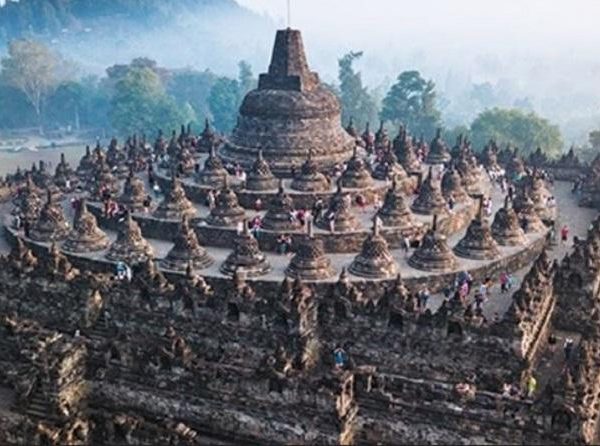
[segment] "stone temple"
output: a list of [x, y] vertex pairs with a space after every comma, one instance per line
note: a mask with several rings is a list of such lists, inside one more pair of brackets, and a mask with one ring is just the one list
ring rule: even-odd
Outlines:
[[304, 50], [301, 34], [298, 30], [286, 29], [277, 32], [270, 66], [268, 72], [260, 75], [258, 88], [248, 93], [241, 106], [238, 123], [229, 140], [220, 151], [223, 160], [241, 164], [245, 168], [251, 167], [260, 151], [265, 159], [269, 162], [274, 173], [289, 175], [293, 166], [299, 167], [305, 160], [310, 149], [315, 161], [323, 168], [330, 167], [337, 163], [345, 161], [353, 155], [354, 140], [342, 128], [340, 104], [336, 97], [320, 83], [318, 74], [310, 71]]
[[[278, 32], [271, 67], [241, 107], [239, 124], [233, 135], [216, 135], [208, 122], [199, 136], [185, 125], [167, 141], [161, 135], [153, 146], [134, 136], [86, 151], [75, 170], [62, 163], [53, 178], [41, 164], [0, 179], [3, 239], [0, 245], [0, 445], [253, 445], [538, 444], [600, 444], [600, 217], [600, 157], [589, 166], [572, 152], [552, 161], [538, 151], [524, 161], [515, 149], [502, 152], [496, 142], [475, 149], [462, 137], [450, 151], [441, 133], [422, 136], [418, 145], [403, 125], [395, 139], [387, 135], [384, 122], [375, 135], [339, 125], [339, 104], [308, 69], [298, 30]], [[149, 171], [163, 193], [160, 198], [148, 200]], [[244, 167], [249, 182], [228, 172], [226, 160]], [[123, 212], [111, 213], [106, 191], [120, 204]], [[582, 194], [572, 193], [572, 182], [585, 177]], [[555, 238], [567, 224], [571, 235], [564, 243]], [[492, 172], [509, 183], [506, 192]]]

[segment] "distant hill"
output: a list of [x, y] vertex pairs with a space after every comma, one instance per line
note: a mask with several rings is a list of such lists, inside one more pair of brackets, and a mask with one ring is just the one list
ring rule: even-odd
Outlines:
[[118, 62], [126, 62], [137, 57], [148, 57], [159, 61], [162, 65], [172, 67], [182, 66], [209, 67], [218, 72], [234, 73], [237, 69], [237, 62], [242, 59], [255, 63], [265, 63], [274, 27], [270, 20], [242, 7], [234, 0], [20, 0], [16, 2], [10, 1], [0, 8], [0, 52], [10, 39], [29, 37], [44, 41], [80, 65], [84, 71], [101, 74], [106, 67]]
[[201, 10], [209, 10], [218, 8], [221, 12], [238, 13], [242, 8], [233, 0], [26, 0], [10, 1], [0, 8], [0, 38], [7, 40], [32, 35], [56, 36], [62, 33], [72, 33], [92, 28], [100, 21], [110, 20], [121, 23], [129, 22], [135, 25], [155, 25], [168, 20], [175, 16], [188, 13], [195, 13]]

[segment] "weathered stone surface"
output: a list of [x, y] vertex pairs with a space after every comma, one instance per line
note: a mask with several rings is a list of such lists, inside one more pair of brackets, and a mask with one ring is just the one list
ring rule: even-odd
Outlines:
[[118, 203], [130, 211], [135, 213], [144, 211], [145, 209], [144, 202], [147, 196], [143, 180], [135, 175], [133, 169], [130, 169], [129, 174], [124, 184], [122, 193], [118, 199]]
[[344, 188], [367, 188], [373, 186], [373, 179], [365, 161], [358, 156], [357, 148], [355, 148], [352, 158], [348, 162], [346, 168], [341, 177], [341, 183]]
[[309, 222], [308, 234], [302, 242], [298, 244], [297, 251], [286, 270], [285, 274], [292, 278], [307, 281], [323, 280], [332, 277], [335, 273], [330, 260], [325, 254], [322, 241], [314, 238], [312, 231], [312, 224]]
[[[317, 219], [316, 224], [320, 228], [329, 230], [333, 229], [334, 232], [346, 232], [355, 231], [359, 229], [361, 225], [352, 210], [352, 205], [350, 195], [343, 192], [340, 181], [336, 194], [332, 197], [327, 209], [323, 214], [321, 218]], [[333, 219], [333, 228], [331, 222]]]
[[221, 160], [217, 154], [215, 148], [211, 146], [209, 153], [209, 155], [204, 163], [204, 168], [196, 175], [196, 182], [201, 185], [208, 186], [215, 188], [220, 188], [224, 186], [228, 174], [226, 169], [225, 169]]
[[283, 188], [283, 185], [280, 181], [279, 189], [277, 195], [270, 200], [267, 212], [264, 217], [262, 223], [262, 227], [267, 230], [278, 231], [282, 232], [298, 230], [301, 226], [299, 221], [291, 216], [294, 209], [293, 201], [288, 194], [286, 194]]
[[173, 238], [174, 245], [168, 253], [166, 257], [160, 263], [163, 267], [170, 270], [185, 271], [189, 265], [194, 269], [203, 269], [208, 267], [214, 263], [214, 260], [200, 244], [196, 234], [190, 225], [188, 217], [184, 213], [179, 230]]
[[435, 137], [432, 141], [429, 147], [429, 152], [425, 161], [429, 164], [443, 164], [449, 161], [451, 158], [447, 145], [442, 138], [441, 133], [441, 129], [437, 129], [437, 132]]
[[234, 249], [221, 266], [220, 270], [224, 274], [232, 276], [237, 272], [248, 278], [258, 277], [268, 273], [272, 269], [265, 255], [260, 250], [258, 242], [253, 235], [249, 232], [247, 223], [244, 221], [244, 229], [242, 233], [237, 235], [234, 242]]
[[458, 256], [478, 260], [487, 260], [497, 258], [501, 255], [496, 242], [492, 235], [492, 231], [488, 221], [483, 212], [483, 198], [480, 198], [479, 210], [476, 216], [471, 222], [468, 227], [465, 235], [454, 248], [454, 251]]
[[264, 158], [261, 151], [259, 151], [255, 162], [247, 175], [247, 179], [245, 185], [246, 189], [256, 191], [266, 191], [276, 189], [278, 186], [278, 181], [272, 173], [268, 162]]
[[526, 241], [524, 232], [521, 226], [517, 215], [508, 196], [507, 196], [503, 207], [497, 211], [492, 226], [492, 234], [494, 238], [500, 245], [507, 246], [523, 246]]
[[384, 226], [393, 227], [398, 228], [403, 231], [419, 226], [407, 205], [405, 200], [403, 191], [398, 187], [398, 183], [394, 180], [391, 186], [386, 193], [382, 207], [378, 210], [377, 214]]
[[436, 272], [448, 272], [457, 268], [458, 264], [457, 260], [452, 251], [447, 244], [446, 237], [437, 231], [437, 215], [434, 215], [432, 227], [427, 232], [423, 238], [420, 245], [409, 258], [408, 263], [413, 267], [422, 270]]
[[86, 201], [82, 198], [78, 205], [75, 215], [72, 228], [67, 239], [61, 248], [64, 250], [77, 253], [84, 253], [104, 250], [109, 246], [110, 242], [106, 234], [98, 227], [96, 219], [93, 214], [88, 211]]
[[54, 201], [52, 194], [48, 190], [47, 195], [47, 200], [43, 207], [37, 220], [33, 225], [30, 232], [30, 236], [33, 240], [45, 242], [50, 242], [61, 241], [65, 239], [69, 233], [69, 225], [65, 217], [64, 212], [60, 203]]
[[173, 175], [171, 182], [170, 187], [163, 200], [154, 212], [153, 215], [158, 218], [167, 219], [174, 219], [181, 220], [184, 216], [191, 217], [195, 215], [197, 211], [195, 207], [187, 197], [179, 179], [176, 175]]
[[209, 225], [230, 227], [235, 226], [245, 219], [245, 211], [239, 204], [236, 193], [230, 188], [227, 182], [226, 182], [225, 186], [219, 193], [216, 199], [216, 206], [211, 211], [206, 221]]
[[514, 203], [515, 210], [517, 210], [520, 221], [526, 226], [526, 232], [541, 232], [547, 229], [537, 212], [534, 204], [529, 195], [527, 188], [520, 188], [516, 196]]
[[331, 92], [320, 84], [317, 74], [309, 70], [304, 51], [300, 31], [288, 29], [277, 32], [272, 59], [268, 73], [260, 75], [258, 88], [247, 94], [241, 106], [238, 123], [230, 139], [220, 151], [223, 158], [234, 163], [238, 162], [245, 168], [250, 168], [259, 150], [263, 151], [264, 156], [275, 173], [290, 175], [293, 166], [301, 164], [305, 160], [307, 145], [311, 148], [315, 160], [324, 168], [349, 159], [352, 153], [354, 141], [341, 126], [339, 102]]
[[319, 172], [318, 165], [312, 154], [312, 151], [309, 151], [308, 156], [302, 165], [299, 173], [295, 175], [291, 184], [291, 188], [303, 192], [317, 192], [328, 191], [330, 188], [330, 184], [328, 178], [323, 173]]
[[349, 270], [352, 274], [362, 277], [380, 279], [394, 277], [397, 272], [397, 266], [395, 261], [389, 250], [388, 245], [384, 237], [380, 236], [378, 224], [375, 221], [373, 231], [365, 240], [361, 251], [350, 265]]
[[439, 181], [433, 178], [433, 172], [431, 166], [425, 179], [422, 183], [419, 189], [419, 193], [412, 204], [411, 208], [415, 213], [425, 215], [443, 215], [448, 213], [448, 205], [442, 194]]
[[196, 148], [199, 152], [209, 152], [214, 149], [222, 143], [221, 138], [216, 134], [212, 128], [208, 119], [205, 119], [205, 126], [197, 141]]
[[394, 140], [393, 148], [399, 162], [404, 168], [409, 173], [421, 171], [421, 162], [416, 153], [416, 150], [414, 146], [412, 137], [409, 136], [407, 130], [402, 125], [397, 136]]
[[394, 153], [391, 149], [386, 149], [382, 154], [380, 161], [376, 166], [373, 175], [377, 180], [388, 180], [393, 178], [402, 183], [408, 180], [408, 175], [402, 166], [398, 161]]
[[61, 188], [67, 188], [67, 183], [71, 187], [75, 186], [78, 181], [77, 177], [74, 171], [66, 160], [64, 153], [61, 153], [59, 162], [56, 167], [54, 176], [53, 180], [55, 185]]
[[128, 213], [118, 232], [117, 239], [112, 243], [108, 252], [105, 257], [112, 261], [123, 261], [129, 264], [134, 264], [144, 262], [148, 259], [152, 259], [154, 256], [153, 248], [143, 236], [138, 224], [134, 221], [130, 213]]
[[457, 203], [464, 203], [469, 200], [469, 195], [463, 186], [462, 178], [457, 169], [455, 169], [453, 164], [451, 164], [442, 177], [441, 186], [443, 196], [447, 201], [451, 198]]

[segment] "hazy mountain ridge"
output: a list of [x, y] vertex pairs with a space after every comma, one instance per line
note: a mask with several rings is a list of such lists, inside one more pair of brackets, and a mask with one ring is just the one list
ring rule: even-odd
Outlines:
[[172, 67], [191, 66], [203, 69], [209, 67], [216, 72], [235, 73], [239, 59], [246, 57], [251, 60], [258, 51], [258, 46], [251, 43], [259, 36], [272, 33], [274, 26], [270, 20], [240, 6], [233, 0], [21, 0], [15, 3], [11, 2], [0, 8], [0, 46], [4, 46], [12, 38], [33, 37], [48, 43], [78, 64], [83, 71], [102, 74], [105, 68], [115, 63], [124, 63], [136, 57], [149, 57], [157, 60], [163, 65]]

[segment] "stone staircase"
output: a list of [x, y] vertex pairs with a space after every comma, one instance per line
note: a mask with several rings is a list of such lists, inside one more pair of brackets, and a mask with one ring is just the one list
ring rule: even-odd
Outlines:
[[59, 418], [57, 416], [51, 413], [50, 407], [47, 401], [40, 390], [34, 392], [31, 398], [27, 407], [26, 412], [32, 419], [37, 420], [51, 421], [55, 421]]

